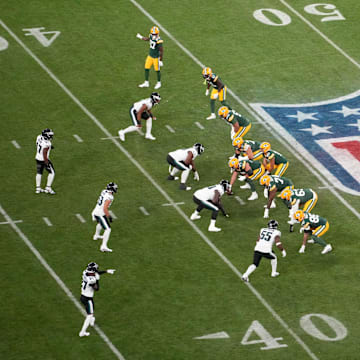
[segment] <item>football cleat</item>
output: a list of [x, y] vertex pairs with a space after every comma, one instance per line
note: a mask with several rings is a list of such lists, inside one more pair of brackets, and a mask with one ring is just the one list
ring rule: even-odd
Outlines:
[[149, 81], [143, 81], [145, 82], [139, 85], [137, 86], [141, 88], [149, 87]]
[[267, 228], [273, 229], [277, 229], [279, 225], [279, 223], [275, 220], [273, 219], [269, 221], [267, 225], [269, 227]]
[[205, 150], [204, 146], [200, 143], [196, 143], [192, 146], [196, 149], [198, 153], [198, 155], [201, 155], [204, 151]]
[[249, 278], [248, 277], [243, 275], [241, 278], [241, 280], [243, 280], [245, 282], [249, 282]]
[[290, 201], [291, 195], [292, 195], [292, 191], [290, 189], [286, 189], [282, 191], [280, 195], [281, 199], [285, 200]]
[[88, 336], [91, 334], [88, 332], [80, 332], [79, 335], [79, 337], [83, 337]]
[[[242, 137], [238, 137], [234, 139], [232, 145], [237, 148], [240, 149], [242, 145], [244, 142], [243, 138]], [[220, 108], [219, 111], [220, 113]]]
[[240, 189], [250, 189], [251, 188], [250, 184], [246, 183], [244, 185], [240, 186]]
[[204, 67], [202, 71], [202, 76], [206, 79], [210, 78], [212, 74], [212, 69], [208, 67]]
[[113, 250], [109, 248], [101, 246], [100, 251], [103, 252], [112, 252]]
[[118, 132], [120, 140], [124, 142], [125, 140], [125, 135], [123, 131], [121, 130], [118, 131]]
[[146, 136], [145, 134], [145, 139], [153, 140], [157, 140], [156, 139], [152, 134], [147, 134]]
[[161, 98], [160, 94], [157, 92], [152, 92], [150, 96], [151, 99], [153, 104], [154, 104], [154, 105], [159, 103], [161, 99]]
[[187, 191], [191, 190], [191, 187], [187, 186], [183, 183], [180, 183], [179, 188], [180, 190], [184, 190]]
[[260, 185], [267, 186], [269, 186], [271, 179], [270, 175], [263, 175], [260, 179]]
[[57, 193], [50, 187], [46, 187], [44, 191], [45, 193], [53, 195]]
[[190, 217], [191, 220], [197, 220], [201, 218], [201, 217], [198, 213], [194, 212]]
[[271, 148], [271, 146], [269, 142], [263, 142], [260, 144], [260, 148], [263, 153], [267, 153]]
[[93, 237], [93, 241], [94, 240], [102, 239], [104, 237], [99, 235], [94, 235]]
[[208, 230], [210, 232], [220, 232], [221, 230], [221, 228], [219, 228], [214, 225], [209, 225]]
[[174, 177], [176, 176], [169, 175], [167, 178], [167, 180], [177, 180], [180, 178], [178, 177]]
[[295, 212], [293, 216], [295, 220], [300, 221], [298, 222], [302, 222], [303, 221], [305, 216], [304, 211], [300, 210], [299, 210]]
[[310, 239], [306, 241], [308, 242], [306, 243], [310, 244], [314, 244], [315, 243], [314, 239]]
[[112, 182], [111, 182], [107, 184], [107, 188], [106, 189], [113, 192], [114, 193], [116, 193], [118, 189], [118, 185], [116, 183]]
[[218, 112], [218, 116], [221, 118], [225, 119], [227, 118], [229, 114], [229, 110], [227, 106], [223, 106], [219, 108]]
[[42, 131], [42, 137], [46, 140], [51, 140], [53, 137], [54, 133], [51, 129], [47, 128]]
[[238, 159], [234, 157], [235, 158], [233, 158], [229, 161], [228, 165], [230, 168], [237, 169], [239, 166], [239, 161]]
[[38, 187], [37, 186], [35, 193], [38, 194], [44, 192], [44, 190], [42, 188]]
[[155, 89], [159, 89], [161, 86], [161, 82], [157, 82], [154, 88]]
[[205, 119], [208, 120], [216, 119], [216, 115], [214, 113], [210, 113], [212, 114]]
[[332, 246], [329, 244], [327, 244], [322, 251], [321, 254], [325, 254], [331, 251], [332, 251]]
[[271, 274], [271, 277], [276, 277], [280, 275], [279, 272], [275, 272]]
[[251, 196], [246, 200], [249, 200], [250, 201], [258, 199], [258, 195], [257, 192], [252, 192]]

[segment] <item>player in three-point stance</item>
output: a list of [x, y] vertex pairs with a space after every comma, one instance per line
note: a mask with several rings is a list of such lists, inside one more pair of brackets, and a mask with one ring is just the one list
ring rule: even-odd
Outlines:
[[126, 128], [118, 131], [119, 137], [121, 141], [125, 141], [125, 134], [136, 131], [140, 131], [142, 127], [141, 120], [146, 120], [146, 131], [145, 138], [151, 140], [157, 140], [151, 133], [152, 127], [152, 120], [157, 118], [152, 114], [151, 109], [160, 102], [161, 98], [160, 94], [156, 92], [152, 92], [149, 98], [143, 99], [133, 104], [129, 111], [130, 115], [133, 125]]
[[89, 325], [94, 326], [95, 322], [94, 311], [94, 300], [93, 302], [94, 291], [99, 291], [99, 285], [100, 275], [107, 273], [112, 275], [117, 270], [113, 269], [109, 269], [104, 271], [99, 271], [99, 266], [95, 262], [91, 262], [83, 272], [82, 276], [81, 295], [80, 300], [85, 307], [87, 315], [85, 319], [81, 330], [79, 334], [80, 337], [88, 336], [91, 334], [86, 331]]
[[282, 257], [286, 257], [286, 252], [282, 245], [280, 241], [281, 233], [278, 229], [278, 222], [275, 220], [270, 220], [268, 223], [267, 228], [261, 228], [259, 236], [256, 245], [254, 249], [254, 253], [253, 264], [251, 264], [243, 275], [241, 280], [248, 282], [250, 274], [255, 271], [263, 257], [267, 258], [271, 260], [271, 277], [276, 277], [280, 274], [277, 271], [277, 259], [276, 255], [272, 251], [272, 247], [274, 243], [279, 249], [282, 253]]
[[221, 231], [221, 228], [216, 227], [216, 220], [218, 215], [219, 209], [225, 217], [229, 217], [229, 214], [227, 214], [221, 202], [221, 198], [225, 192], [229, 194], [230, 190], [230, 183], [226, 180], [220, 180], [222, 181], [218, 184], [197, 190], [193, 195], [193, 200], [198, 206], [196, 210], [192, 214], [190, 217], [191, 220], [196, 220], [201, 218], [200, 213], [202, 209], [206, 208], [212, 211], [212, 214], [210, 224], [207, 231], [213, 232], [217, 232]]
[[[109, 208], [113, 202], [114, 196], [113, 194], [117, 192], [118, 185], [112, 182], [107, 184], [107, 188], [102, 191], [99, 197], [96, 205], [92, 213], [92, 217], [93, 221], [97, 221], [96, 231], [93, 237], [94, 240], [102, 239], [102, 244], [99, 251], [106, 252], [112, 252], [112, 249], [108, 248], [107, 245], [110, 236], [111, 230], [110, 222], [112, 222], [112, 218], [109, 212]], [[100, 235], [101, 229], [104, 229], [104, 232], [102, 236]]]
[[[36, 189], [35, 193], [38, 194], [43, 192], [54, 195], [55, 191], [51, 188], [55, 175], [55, 173], [53, 165], [49, 158], [51, 149], [53, 149], [52, 142], [53, 137], [54, 133], [51, 129], [47, 128], [42, 131], [41, 135], [37, 135], [36, 144], [37, 149], [35, 158], [37, 164], [36, 185]], [[48, 173], [47, 183], [44, 191], [41, 187], [41, 180], [44, 168]]]

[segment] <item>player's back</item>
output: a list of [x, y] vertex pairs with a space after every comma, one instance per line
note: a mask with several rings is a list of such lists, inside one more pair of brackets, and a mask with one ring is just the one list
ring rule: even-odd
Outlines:
[[266, 228], [262, 228], [259, 235], [259, 239], [255, 247], [255, 250], [260, 252], [267, 253], [271, 252], [272, 251], [272, 247], [274, 243], [277, 236], [281, 237], [281, 233], [280, 231], [276, 229]]

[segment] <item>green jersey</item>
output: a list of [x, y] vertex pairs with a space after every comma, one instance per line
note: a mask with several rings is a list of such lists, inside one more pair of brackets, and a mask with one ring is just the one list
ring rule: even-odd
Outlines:
[[[254, 160], [246, 160], [246, 161], [250, 166], [253, 171], [260, 168], [261, 166], [262, 165], [260, 161]], [[248, 173], [245, 170], [239, 169], [237, 170], [236, 170], [240, 175], [244, 175]]]
[[261, 143], [256, 141], [250, 140], [244, 140], [244, 141], [240, 148], [239, 149], [240, 152], [246, 152], [249, 147], [249, 145], [251, 149], [253, 153], [254, 152], [260, 149], [260, 145]]
[[301, 225], [304, 229], [305, 230], [313, 230], [319, 227], [319, 226], [323, 226], [326, 225], [327, 221], [328, 220], [324, 218], [317, 215], [305, 212], [304, 213], [305, 217], [301, 224]]
[[308, 188], [304, 189], [294, 189], [292, 190], [292, 194], [290, 198], [291, 205], [294, 205], [297, 201], [298, 199], [300, 204], [304, 204], [308, 201], [312, 199], [314, 197], [314, 193], [312, 189]]
[[160, 56], [160, 49], [163, 45], [163, 40], [159, 37], [154, 36], [150, 34], [149, 41], [150, 48], [149, 51], [149, 56], [153, 58], [159, 58]]
[[218, 76], [214, 73], [212, 73], [212, 75], [210, 77], [206, 78], [206, 82], [211, 85], [214, 89], [219, 90], [219, 88], [217, 84], [218, 79], [219, 80], [221, 84], [222, 83], [220, 77]]
[[248, 120], [240, 114], [233, 110], [230, 110], [229, 113], [226, 118], [226, 121], [234, 126], [237, 122], [240, 127], [245, 127], [249, 125], [250, 123], [250, 121]]
[[274, 150], [270, 150], [264, 154], [263, 153], [263, 157], [267, 159], [269, 161], [273, 158], [275, 158], [275, 165], [281, 164], [282, 163], [286, 163], [288, 162], [286, 158], [281, 154], [278, 152]]
[[283, 177], [276, 175], [272, 175], [270, 176], [271, 180], [268, 187], [269, 191], [271, 191], [276, 188], [276, 192], [280, 192], [287, 187], [289, 187], [293, 186], [293, 184], [291, 180], [285, 177]]

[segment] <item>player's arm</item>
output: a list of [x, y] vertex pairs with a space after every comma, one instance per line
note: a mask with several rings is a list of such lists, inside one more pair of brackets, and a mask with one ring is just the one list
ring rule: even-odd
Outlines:
[[191, 165], [192, 170], [195, 171], [196, 171], [195, 165], [193, 159], [193, 155], [191, 151], [188, 151], [187, 157], [186, 157], [185, 161], [184, 161], [186, 165], [190, 167]]
[[251, 167], [248, 163], [246, 163], [245, 170], [246, 174], [244, 175], [248, 178], [253, 175], [253, 171]]
[[98, 271], [96, 272], [100, 275], [108, 273], [109, 274], [115, 274], [113, 273], [117, 270], [113, 269], [106, 269], [108, 270]]
[[232, 186], [235, 182], [237, 178], [238, 174], [237, 170], [236, 172], [235, 170], [232, 174], [230, 181], [230, 187], [232, 187]]
[[269, 191], [268, 199], [267, 208], [268, 209], [270, 209], [271, 204], [273, 199], [275, 198], [276, 194], [276, 186], [274, 185]]
[[[142, 115], [146, 110], [147, 112], [147, 108], [146, 104], [143, 104], [137, 113], [137, 119], [140, 123], [142, 116]], [[141, 127], [141, 124], [140, 124], [138, 125], [137, 126], [137, 127]]]
[[274, 168], [275, 164], [275, 157], [272, 157], [269, 162], [268, 167], [268, 171], [271, 173]]
[[286, 256], [286, 252], [280, 240], [280, 236], [276, 236], [275, 239], [275, 244], [280, 251], [282, 252], [282, 256], [284, 257]]
[[162, 44], [160, 47], [159, 45], [159, 49], [160, 57], [159, 59], [162, 63], [163, 57], [164, 50]]
[[111, 199], [110, 201], [109, 199], [105, 201], [103, 210], [104, 210], [106, 217], [110, 220], [108, 221], [112, 222], [112, 218], [109, 212], [109, 207], [111, 204]]
[[252, 160], [254, 157], [251, 147], [249, 146], [246, 151], [247, 155], [250, 160]]
[[137, 33], [136, 37], [140, 39], [141, 40], [145, 41], [149, 41], [151, 39], [149, 37], [145, 37], [143, 36], [139, 33]]
[[47, 147], [43, 149], [43, 156], [45, 164], [48, 165], [49, 161], [48, 157], [49, 147]]
[[218, 88], [219, 93], [224, 87], [224, 85], [220, 79], [218, 78], [215, 83], [216, 83], [216, 84]]
[[221, 200], [221, 196], [219, 192], [220, 191], [215, 190], [214, 198], [213, 199], [213, 203], [220, 209], [222, 213], [225, 217], [229, 217], [229, 216], [226, 212], [222, 204]]

